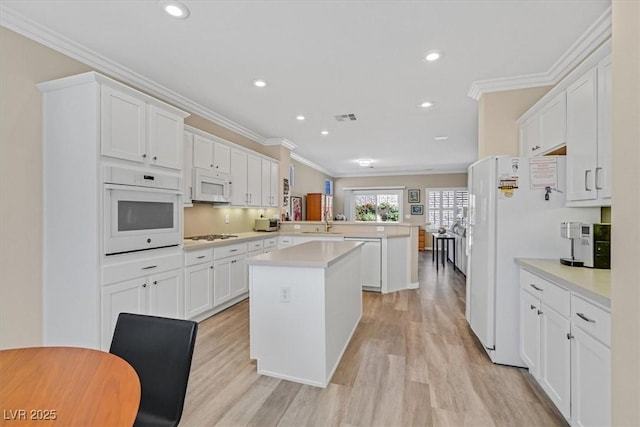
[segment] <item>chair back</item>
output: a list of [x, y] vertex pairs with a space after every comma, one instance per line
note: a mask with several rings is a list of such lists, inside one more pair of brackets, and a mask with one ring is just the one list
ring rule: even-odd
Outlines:
[[138, 374], [141, 385], [141, 401], [135, 425], [148, 424], [142, 420], [153, 419], [168, 425], [177, 425], [181, 418], [198, 326], [196, 322], [191, 321], [125, 313], [120, 313], [116, 325], [109, 352], [126, 360]]

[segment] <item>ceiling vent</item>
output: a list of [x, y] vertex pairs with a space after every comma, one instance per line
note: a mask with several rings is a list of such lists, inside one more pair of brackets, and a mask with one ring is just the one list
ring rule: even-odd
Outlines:
[[356, 121], [357, 119], [356, 115], [352, 113], [348, 113], [350, 114], [344, 114], [336, 115], [334, 116], [336, 120], [340, 122], [349, 121]]

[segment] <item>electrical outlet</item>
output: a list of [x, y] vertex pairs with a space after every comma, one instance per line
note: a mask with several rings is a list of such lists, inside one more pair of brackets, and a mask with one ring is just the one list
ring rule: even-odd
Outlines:
[[376, 230], [380, 232], [384, 231], [384, 226], [378, 226], [377, 225]]
[[290, 303], [290, 296], [291, 298], [290, 291], [290, 287], [281, 287], [280, 290], [280, 302], [283, 303]]
[[409, 214], [405, 214], [405, 219], [411, 219], [411, 215]]
[[229, 224], [230, 222], [230, 216], [231, 215], [227, 214], [225, 216], [225, 224]]
[[294, 229], [298, 230], [302, 227], [298, 224], [295, 224], [294, 227]]

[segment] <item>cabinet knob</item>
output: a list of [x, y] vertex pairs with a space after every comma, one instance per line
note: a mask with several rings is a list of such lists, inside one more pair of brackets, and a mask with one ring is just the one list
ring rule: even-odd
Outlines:
[[145, 154], [144, 152], [142, 155], [143, 158], [146, 158], [147, 156], [146, 152]]
[[216, 165], [215, 168], [218, 169], [219, 167], [220, 166]]
[[539, 315], [543, 314], [544, 313], [540, 310], [538, 310], [537, 313]]
[[533, 310], [534, 310], [538, 307], [533, 306], [535, 305], [530, 305], [530, 309]]
[[154, 156], [153, 159], [154, 161], [157, 160], [157, 156]]
[[567, 339], [569, 339], [569, 340], [574, 338], [574, 336], [569, 333], [566, 334]]
[[154, 285], [158, 285], [156, 284], [159, 282], [155, 281], [153, 283]]
[[211, 164], [210, 163], [210, 167], [213, 167], [215, 165]]
[[147, 284], [145, 283], [141, 286], [144, 288], [146, 288]]

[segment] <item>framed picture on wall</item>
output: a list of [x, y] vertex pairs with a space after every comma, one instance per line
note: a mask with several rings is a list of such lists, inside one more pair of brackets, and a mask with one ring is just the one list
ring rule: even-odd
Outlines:
[[302, 219], [302, 197], [295, 196], [291, 196], [291, 219], [294, 221], [301, 221]]
[[411, 215], [423, 215], [423, 205], [411, 205]]
[[419, 203], [420, 201], [420, 190], [418, 189], [409, 189], [408, 192], [408, 202], [411, 203]]

